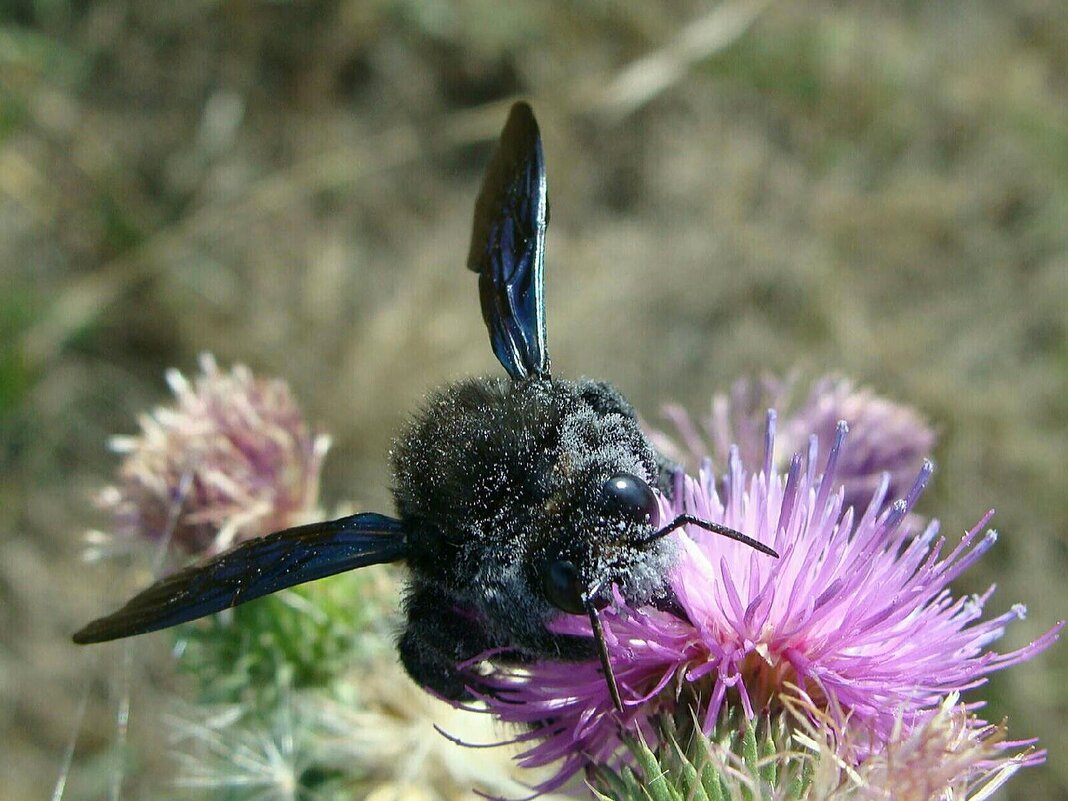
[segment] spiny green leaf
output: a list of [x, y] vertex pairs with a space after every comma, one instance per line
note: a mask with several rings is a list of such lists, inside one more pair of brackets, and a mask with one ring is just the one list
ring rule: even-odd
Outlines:
[[599, 766], [594, 769], [590, 785], [599, 798], [606, 798], [620, 800], [637, 798], [639, 794], [638, 789], [627, 782], [623, 776], [605, 766]]
[[672, 787], [666, 770], [662, 767], [655, 754], [649, 747], [639, 731], [631, 750], [644, 776], [644, 786], [653, 801], [684, 801], [680, 793]]
[[771, 786], [777, 786], [780, 761], [774, 758], [779, 752], [779, 748], [772, 734], [772, 725], [768, 717], [763, 717], [758, 725], [760, 732], [757, 737], [759, 757], [758, 764], [760, 779]]
[[669, 745], [674, 751], [678, 768], [678, 783], [679, 789], [688, 801], [710, 801], [701, 781], [701, 777], [696, 766], [677, 741], [674, 731], [666, 732], [666, 737]]

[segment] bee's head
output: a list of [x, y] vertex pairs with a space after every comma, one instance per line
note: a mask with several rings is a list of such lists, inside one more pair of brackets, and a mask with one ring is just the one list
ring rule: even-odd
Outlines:
[[581, 522], [580, 526], [564, 528], [573, 532], [572, 536], [559, 539], [545, 551], [537, 563], [541, 590], [547, 602], [563, 613], [588, 616], [614, 707], [622, 713], [623, 708], [598, 612], [610, 603], [614, 587], [618, 587], [629, 604], [641, 605], [661, 593], [674, 551], [669, 540], [660, 536], [660, 503], [650, 484], [640, 476], [627, 472], [616, 472], [606, 478], [592, 479], [587, 488], [585, 501], [577, 515]]
[[552, 544], [538, 561], [539, 580], [544, 597], [553, 607], [570, 614], [587, 614], [591, 605], [599, 610], [609, 603], [613, 586], [617, 586], [629, 602], [641, 605], [660, 591], [673, 551], [668, 542], [653, 537], [660, 524], [660, 506], [656, 494], [646, 480], [632, 473], [621, 472], [599, 480], [587, 491], [588, 501], [582, 510], [582, 526], [564, 528], [571, 533]]

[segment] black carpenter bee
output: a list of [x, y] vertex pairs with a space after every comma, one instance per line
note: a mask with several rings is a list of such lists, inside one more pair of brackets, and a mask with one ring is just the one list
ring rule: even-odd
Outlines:
[[[393, 490], [397, 517], [366, 513], [284, 530], [240, 545], [202, 565], [186, 568], [153, 584], [113, 614], [94, 621], [73, 636], [76, 643], [100, 642], [171, 627], [304, 582], [373, 564], [404, 561], [409, 568], [400, 656], [409, 674], [419, 684], [453, 701], [469, 698], [474, 679], [458, 665], [491, 650], [517, 662], [543, 658], [569, 660], [599, 657], [616, 707], [622, 709], [597, 613], [611, 600], [613, 585], [631, 605], [675, 606], [664, 580], [675, 553], [668, 534], [685, 525], [700, 526], [774, 556], [775, 551], [736, 531], [687, 515], [661, 521], [654, 486], [668, 493], [675, 467], [658, 455], [640, 428], [633, 408], [612, 384], [588, 379], [573, 381], [551, 377], [547, 350], [543, 286], [544, 240], [549, 214], [543, 151], [537, 124], [529, 105], [518, 102], [511, 110], [477, 200], [468, 267], [478, 274], [482, 311], [494, 352], [510, 377], [472, 378], [438, 390], [393, 446]], [[562, 613], [589, 616], [594, 638], [552, 634], [547, 624]]]

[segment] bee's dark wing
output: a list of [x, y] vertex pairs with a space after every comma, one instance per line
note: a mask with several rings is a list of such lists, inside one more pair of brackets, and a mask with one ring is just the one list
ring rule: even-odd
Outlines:
[[486, 175], [476, 204], [468, 268], [480, 274], [479, 285], [483, 317], [488, 328], [494, 353], [512, 378], [545, 377], [549, 375], [544, 303], [544, 242], [549, 213], [544, 160], [539, 130], [530, 106], [525, 103], [516, 103], [512, 108]]
[[243, 543], [202, 565], [189, 567], [162, 579], [141, 592], [115, 613], [91, 622], [72, 637], [76, 643], [95, 643], [150, 632], [189, 621], [285, 588], [361, 567], [404, 559], [407, 548], [405, 535], [400, 521], [379, 514], [368, 513], [288, 529]]

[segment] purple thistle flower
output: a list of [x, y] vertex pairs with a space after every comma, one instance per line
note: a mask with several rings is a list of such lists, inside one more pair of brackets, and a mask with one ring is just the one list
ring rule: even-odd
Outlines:
[[901, 498], [936, 442], [935, 432], [915, 409], [893, 402], [843, 377], [827, 376], [816, 379], [804, 400], [795, 403], [796, 380], [765, 377], [734, 382], [728, 394], [713, 397], [710, 413], [696, 423], [684, 409], [675, 405], [666, 406], [663, 413], [675, 430], [674, 436], [656, 430], [649, 434], [661, 452], [680, 463], [696, 468], [707, 454], [719, 466], [726, 465], [732, 446], [738, 448], [743, 465], [758, 465], [764, 453], [765, 418], [769, 407], [784, 410], [777, 431], [779, 453], [785, 457], [807, 448], [811, 435], [816, 435], [820, 452], [827, 452], [834, 441], [839, 420], [847, 421], [851, 434], [839, 457], [837, 479], [845, 488], [844, 507], [865, 508], [886, 472], [891, 477], [886, 497]]
[[[325, 436], [312, 436], [285, 381], [258, 379], [244, 366], [237, 366], [223, 374], [209, 354], [200, 357], [201, 374], [191, 382], [176, 370], [168, 371], [167, 380], [177, 399], [174, 407], [161, 407], [139, 419], [141, 432], [135, 436], [112, 438], [112, 449], [124, 455], [116, 485], [105, 488], [99, 495], [98, 505], [115, 516], [114, 539], [128, 542], [140, 539], [159, 541], [168, 537], [176, 548], [190, 555], [215, 554], [241, 541], [316, 518], [320, 471], [330, 440]], [[102, 542], [102, 534], [90, 534], [93, 544]]]
[[[993, 512], [986, 514], [949, 553], [935, 521], [917, 533], [910, 513], [933, 471], [927, 461], [904, 499], [886, 503], [891, 477], [883, 476], [864, 509], [848, 508], [838, 473], [845, 452], [846, 424], [838, 424], [822, 475], [817, 472], [818, 434], [812, 437], [807, 458], [795, 455], [785, 476], [774, 468], [774, 415], [769, 413], [763, 452], [757, 471], [746, 471], [737, 448], [731, 450], [726, 475], [717, 479], [706, 459], [696, 479], [679, 473], [672, 502], [661, 496], [661, 520], [686, 512], [734, 528], [774, 547], [782, 556], [776, 561], [739, 544], [690, 526], [678, 535], [680, 556], [669, 581], [685, 617], [652, 608], [628, 609], [621, 598], [602, 614], [606, 638], [626, 714], [619, 720], [598, 663], [543, 662], [520, 668], [491, 664], [492, 673], [478, 679], [497, 693], [483, 699], [498, 718], [534, 727], [522, 739], [538, 742], [518, 757], [523, 766], [543, 766], [561, 759], [556, 776], [536, 789], [549, 792], [589, 764], [609, 764], [624, 758], [620, 732], [637, 727], [651, 741], [657, 736], [650, 718], [696, 698], [704, 732], [710, 732], [726, 704], [738, 704], [748, 717], [779, 709], [794, 684], [819, 708], [842, 711], [852, 725], [869, 732], [876, 750], [904, 726], [906, 731], [928, 718], [946, 695], [979, 686], [987, 674], [1028, 659], [1055, 640], [1060, 625], [1023, 648], [1001, 655], [988, 649], [1010, 622], [1025, 615], [1022, 605], [985, 622], [980, 616], [992, 589], [981, 596], [953, 598], [947, 585], [995, 544], [995, 532], [982, 533]], [[581, 616], [562, 616], [553, 627], [561, 633], [590, 636], [589, 623]]]

